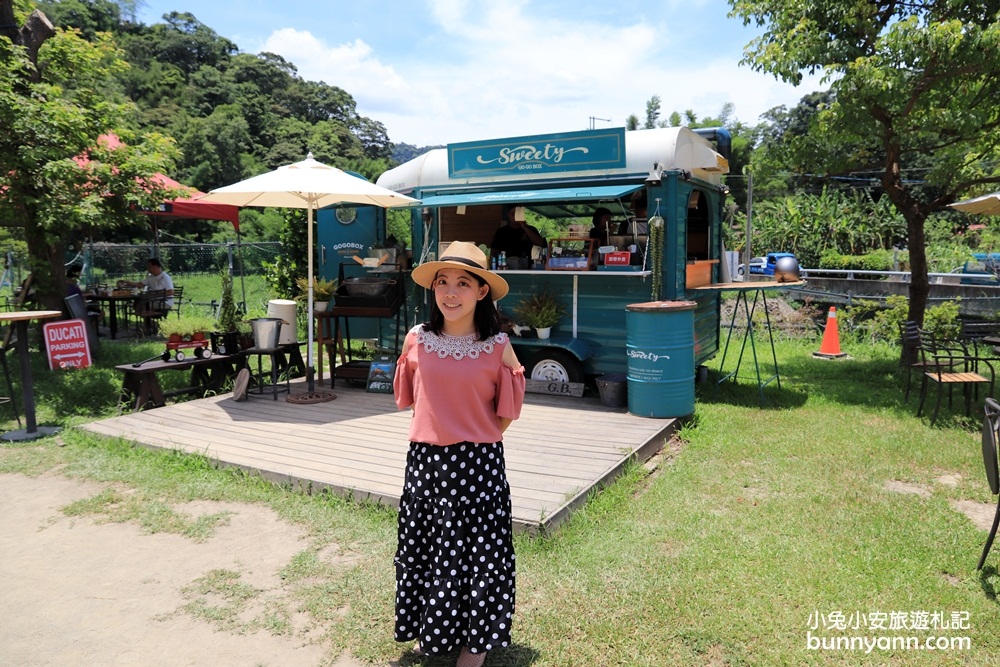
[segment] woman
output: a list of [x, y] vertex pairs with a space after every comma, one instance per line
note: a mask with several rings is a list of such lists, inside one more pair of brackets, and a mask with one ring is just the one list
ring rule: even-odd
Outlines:
[[493, 302], [508, 294], [507, 282], [488, 268], [486, 255], [473, 243], [453, 242], [438, 261], [421, 264], [411, 272], [414, 282], [433, 291], [430, 321], [414, 327], [407, 335], [393, 384], [398, 408], [413, 407], [404, 488], [400, 503], [396, 570], [397, 582], [395, 637], [397, 641], [417, 641], [413, 650], [419, 654], [446, 654], [461, 646], [457, 667], [478, 667], [484, 663], [487, 651], [510, 644], [510, 629], [515, 600], [515, 561], [513, 549], [510, 491], [506, 478], [501, 434], [519, 415], [525, 388], [523, 370], [506, 335], [500, 332], [500, 316]]

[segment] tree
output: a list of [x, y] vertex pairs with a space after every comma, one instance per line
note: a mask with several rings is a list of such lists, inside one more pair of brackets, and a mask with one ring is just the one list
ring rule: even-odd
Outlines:
[[[909, 318], [922, 324], [929, 290], [924, 226], [928, 216], [964, 195], [1000, 181], [1000, 104], [1000, 1], [969, 3], [956, 0], [915, 0], [904, 3], [887, 0], [730, 0], [733, 15], [764, 29], [764, 33], [746, 46], [744, 62], [787, 82], [798, 83], [804, 71], [824, 70], [833, 95], [832, 102], [811, 120], [807, 138], [791, 142], [798, 164], [805, 170], [821, 170], [831, 174], [876, 167], [884, 193], [906, 220], [911, 272]], [[928, 169], [916, 180], [904, 172], [909, 165], [930, 157]]]
[[652, 129], [657, 127], [657, 122], [660, 114], [661, 100], [658, 95], [653, 95], [647, 102], [646, 107], [644, 129]]
[[[89, 229], [113, 226], [137, 217], [136, 208], [155, 206], [174, 193], [161, 187], [151, 176], [164, 170], [175, 152], [170, 141], [155, 133], [141, 138], [126, 130], [126, 122], [135, 109], [119, 97], [112, 78], [126, 65], [106, 33], [97, 33], [94, 44], [82, 40], [76, 32], [57, 31], [41, 11], [15, 14], [12, 0], [0, 0], [0, 225], [22, 228], [39, 299], [45, 307], [61, 309], [64, 292], [64, 247]], [[100, 137], [114, 132], [124, 140], [123, 145]]]

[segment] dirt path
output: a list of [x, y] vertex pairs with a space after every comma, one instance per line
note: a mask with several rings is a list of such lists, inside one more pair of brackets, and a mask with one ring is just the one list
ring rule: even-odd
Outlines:
[[[136, 524], [99, 523], [90, 518], [69, 518], [60, 511], [65, 505], [97, 494], [105, 486], [49, 474], [38, 478], [6, 473], [0, 479], [0, 663], [22, 667], [95, 665], [144, 667], [193, 665], [312, 667], [324, 664], [325, 650], [303, 618], [291, 618], [292, 632], [277, 636], [265, 631], [240, 634], [220, 630], [180, 609], [191, 600], [182, 591], [212, 570], [238, 571], [243, 582], [266, 591], [278, 587], [277, 574], [305, 544], [303, 531], [280, 520], [271, 510], [252, 505], [198, 502], [183, 506], [192, 515], [230, 511], [228, 525], [217, 527], [211, 537], [200, 544], [178, 534], [144, 534]], [[332, 663], [332, 667], [362, 667], [346, 655]]]

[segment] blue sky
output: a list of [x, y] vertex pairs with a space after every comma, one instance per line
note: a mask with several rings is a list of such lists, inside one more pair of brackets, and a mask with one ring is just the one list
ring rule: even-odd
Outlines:
[[724, 103], [733, 102], [737, 119], [755, 124], [760, 114], [777, 105], [794, 106], [802, 96], [822, 88], [817, 77], [809, 77], [797, 88], [739, 65], [744, 47], [757, 33], [727, 16], [729, 5], [723, 0], [668, 0], [659, 2], [576, 0], [227, 0], [221, 1], [145, 0], [137, 18], [150, 25], [170, 11], [188, 12], [246, 52], [273, 51], [295, 65], [301, 77], [342, 87], [356, 99], [359, 113], [384, 123], [391, 140], [420, 146], [491, 138], [623, 126], [629, 113], [644, 118], [646, 101], [654, 94], [662, 98], [661, 117], [691, 109], [700, 117], [717, 116]]

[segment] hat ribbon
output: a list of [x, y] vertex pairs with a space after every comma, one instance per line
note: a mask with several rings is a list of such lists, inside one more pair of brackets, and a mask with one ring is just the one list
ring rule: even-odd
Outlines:
[[461, 263], [480, 270], [486, 270], [483, 266], [472, 260], [466, 258], [451, 256], [445, 256], [440, 258], [440, 262], [448, 261]]

